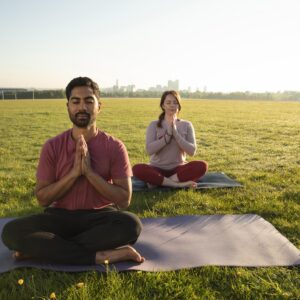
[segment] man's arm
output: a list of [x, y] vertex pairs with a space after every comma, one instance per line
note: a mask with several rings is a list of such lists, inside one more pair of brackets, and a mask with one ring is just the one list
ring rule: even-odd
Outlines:
[[102, 196], [110, 200], [120, 208], [127, 208], [130, 204], [132, 193], [132, 187], [131, 178], [129, 177], [124, 178], [120, 179], [114, 179], [112, 184], [108, 182], [95, 172], [93, 170], [91, 166], [90, 157], [88, 149], [86, 142], [83, 137], [81, 137], [82, 145], [83, 145], [82, 150], [82, 154], [81, 169], [82, 173], [87, 179]]
[[132, 194], [132, 187], [131, 178], [129, 177], [122, 179], [114, 179], [112, 184], [109, 183], [96, 173], [91, 171], [85, 174], [85, 176], [94, 187], [97, 191], [99, 193], [103, 196], [111, 201], [118, 207], [124, 209], [128, 207], [130, 203]]
[[58, 181], [54, 183], [48, 181], [42, 180], [37, 180], [36, 188], [35, 191], [38, 202], [41, 206], [47, 207], [48, 206], [53, 202], [60, 199], [72, 186], [77, 178], [76, 176], [73, 176], [71, 172], [62, 178]]
[[69, 191], [72, 186], [76, 180], [81, 174], [81, 162], [82, 142], [78, 139], [76, 146], [75, 161], [72, 169], [66, 176], [62, 177], [59, 181], [55, 182], [44, 180], [37, 179], [37, 182], [35, 191], [38, 202], [41, 206], [47, 207], [55, 201], [60, 199], [67, 191]]

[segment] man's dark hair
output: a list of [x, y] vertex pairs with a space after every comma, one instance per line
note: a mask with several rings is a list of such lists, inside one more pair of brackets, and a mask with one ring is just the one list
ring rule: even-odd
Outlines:
[[76, 87], [85, 86], [90, 87], [98, 100], [100, 99], [100, 90], [98, 84], [91, 79], [87, 77], [79, 77], [72, 79], [67, 86], [65, 91], [68, 102], [69, 100], [72, 89]]

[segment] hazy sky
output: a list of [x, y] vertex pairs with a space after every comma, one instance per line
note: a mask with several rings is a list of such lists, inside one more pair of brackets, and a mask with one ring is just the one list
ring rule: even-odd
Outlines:
[[179, 80], [181, 89], [189, 87], [203, 89], [205, 85], [208, 91], [267, 91], [300, 90], [300, 0], [153, 0], [149, 1], [133, 0], [0, 0], [0, 87], [63, 88], [75, 76], [89, 76], [98, 82], [101, 87], [110, 87], [118, 79], [120, 85], [134, 84], [139, 88], [146, 88], [159, 84], [167, 84], [168, 79]]

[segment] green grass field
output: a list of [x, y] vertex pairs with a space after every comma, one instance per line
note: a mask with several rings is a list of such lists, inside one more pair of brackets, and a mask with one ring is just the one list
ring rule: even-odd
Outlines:
[[[198, 146], [196, 158], [208, 161], [210, 171], [222, 171], [244, 184], [244, 188], [197, 191], [178, 191], [159, 193], [151, 192], [134, 194], [130, 210], [142, 217], [155, 217], [193, 214], [234, 214], [255, 213], [269, 221], [300, 250], [300, 159], [299, 152], [300, 102], [184, 100], [181, 118], [190, 120], [194, 124]], [[58, 299], [229, 299], [300, 299], [300, 267], [286, 268], [281, 267], [258, 268], [203, 267], [190, 270], [155, 273], [138, 272], [120, 273], [110, 271], [105, 274], [90, 272], [74, 274], [28, 269], [20, 269], [0, 275], [0, 299], [48, 299], [53, 291]], [[62, 132], [71, 126], [68, 117], [64, 100], [19, 101], [0, 101], [0, 217], [21, 216], [41, 211], [34, 196], [35, 172], [41, 147], [47, 139]], [[132, 165], [139, 162], [148, 162], [144, 144], [146, 126], [152, 121], [159, 115], [159, 99], [104, 99], [102, 111], [98, 118], [98, 127], [121, 139], [127, 147]], [[79, 282], [84, 282], [84, 286], [80, 288], [75, 285]], [[17, 284], [20, 278], [24, 279], [24, 285]]]

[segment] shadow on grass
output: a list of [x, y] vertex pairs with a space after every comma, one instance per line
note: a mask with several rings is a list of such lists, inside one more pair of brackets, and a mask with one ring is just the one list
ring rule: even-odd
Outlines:
[[[227, 198], [231, 194], [239, 193], [241, 189], [239, 186], [235, 188], [207, 189], [193, 190], [178, 189], [170, 190], [171, 189], [161, 190], [141, 191], [133, 193], [132, 201], [129, 210], [139, 215], [156, 216], [176, 215], [187, 214], [198, 215], [218, 213], [218, 208], [212, 209], [213, 207], [207, 207], [208, 205], [209, 199], [216, 199], [217, 202], [227, 196]], [[232, 213], [230, 207], [227, 207], [228, 213]]]
[[10, 208], [6, 208], [2, 209], [1, 213], [1, 217], [5, 218], [12, 217], [18, 217], [27, 216], [35, 214], [42, 213], [44, 210], [44, 208], [36, 206], [28, 206], [30, 207], [25, 207], [17, 210], [13, 210]]

